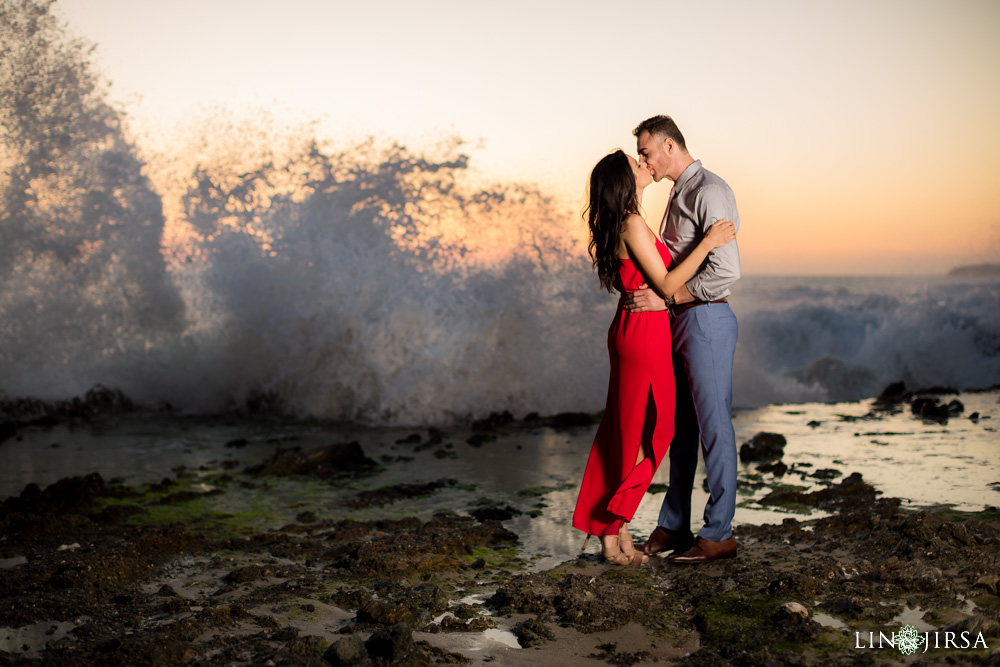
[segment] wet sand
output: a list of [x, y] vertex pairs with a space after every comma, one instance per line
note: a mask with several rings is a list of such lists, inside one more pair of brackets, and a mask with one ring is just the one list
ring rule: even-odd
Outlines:
[[[47, 454], [31, 460], [42, 486], [20, 484], [0, 508], [0, 664], [292, 664], [713, 664], [999, 664], [1000, 639], [1000, 516], [996, 483], [995, 432], [988, 412], [1000, 393], [961, 394], [965, 412], [945, 422], [915, 416], [907, 403], [873, 411], [871, 402], [833, 406], [781, 406], [734, 418], [742, 439], [763, 428], [783, 433], [788, 441], [780, 458], [742, 464], [737, 559], [696, 566], [675, 566], [658, 557], [643, 566], [617, 567], [600, 562], [595, 545], [581, 555], [579, 534], [565, 527], [595, 422], [591, 415], [509, 421], [504, 415], [468, 428], [408, 430], [234, 419], [198, 419], [117, 413], [31, 425], [22, 422], [0, 448], [9, 468], [27, 465], [24, 449]], [[891, 635], [905, 624], [930, 634], [931, 648], [908, 657], [889, 645], [872, 649], [869, 633]], [[653, 487], [634, 523], [637, 539], [653, 527], [663, 490]], [[960, 481], [953, 492], [919, 479], [948, 470]], [[883, 492], [913, 470], [910, 494], [899, 500]], [[944, 471], [908, 459], [923, 447], [936, 453]], [[75, 458], [94, 457], [74, 478], [61, 475]], [[101, 445], [132, 457], [103, 459]], [[817, 448], [827, 442], [841, 443], [835, 453]], [[941, 648], [949, 631], [957, 648]]]

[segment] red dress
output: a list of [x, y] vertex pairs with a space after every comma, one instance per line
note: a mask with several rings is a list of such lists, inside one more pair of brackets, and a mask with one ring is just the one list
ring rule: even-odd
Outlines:
[[[589, 456], [573, 518], [573, 527], [594, 535], [618, 534], [622, 520], [631, 520], [671, 442], [674, 426], [674, 383], [669, 315], [666, 311], [634, 313], [619, 309], [608, 332], [610, 376], [606, 407]], [[635, 291], [647, 280], [630, 259], [620, 259], [619, 276], [625, 292]], [[657, 238], [656, 247], [668, 268], [671, 262], [668, 249]], [[635, 463], [640, 445], [645, 449], [646, 457], [637, 467]]]

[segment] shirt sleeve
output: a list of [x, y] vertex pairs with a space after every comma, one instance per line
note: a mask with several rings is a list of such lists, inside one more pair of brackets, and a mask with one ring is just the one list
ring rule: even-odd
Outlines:
[[[740, 277], [740, 263], [737, 239], [711, 251], [700, 269], [687, 284], [688, 289], [695, 298], [705, 301], [712, 301], [728, 295], [730, 286]], [[717, 221], [727, 219], [733, 221], [738, 233], [740, 224], [734, 194], [730, 188], [710, 183], [699, 190], [695, 207], [698, 218], [697, 222], [703, 235]]]

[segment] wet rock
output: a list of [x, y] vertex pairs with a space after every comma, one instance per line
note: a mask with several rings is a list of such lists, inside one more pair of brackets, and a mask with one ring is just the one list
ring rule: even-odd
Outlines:
[[587, 656], [589, 658], [600, 660], [612, 665], [625, 665], [630, 666], [638, 663], [656, 661], [653, 655], [648, 651], [642, 650], [634, 652], [617, 651], [617, 642], [609, 642], [597, 646], [599, 653], [593, 653]]
[[946, 404], [941, 403], [940, 399], [935, 396], [921, 396], [914, 399], [911, 404], [911, 410], [914, 415], [924, 419], [945, 423], [950, 417], [954, 417], [960, 414], [964, 411], [964, 406], [959, 400], [955, 399]]
[[246, 473], [257, 476], [283, 476], [302, 475], [325, 478], [348, 474], [357, 474], [370, 471], [377, 463], [365, 456], [358, 442], [353, 442], [328, 445], [305, 453], [299, 447], [288, 449], [279, 448], [269, 459], [258, 465], [247, 468]]
[[832, 479], [838, 477], [842, 475], [841, 471], [834, 469], [818, 469], [812, 473], [811, 477], [819, 479], [826, 480]]
[[189, 600], [178, 597], [176, 598], [168, 598], [161, 604], [160, 609], [164, 614], [177, 615], [190, 612], [191, 608], [191, 604]]
[[550, 419], [550, 426], [555, 429], [566, 429], [575, 427], [588, 426], [594, 423], [593, 417], [589, 413], [579, 412], [563, 412], [552, 416]]
[[954, 632], [956, 637], [960, 637], [964, 631], [971, 637], [973, 642], [981, 633], [986, 637], [995, 637], [1000, 635], [1000, 623], [995, 619], [986, 617], [981, 614], [976, 614], [968, 618], [956, 622], [941, 629], [940, 632]]
[[371, 664], [366, 646], [363, 640], [354, 634], [335, 641], [323, 655], [323, 659], [334, 667], [366, 667]]
[[157, 591], [156, 595], [160, 597], [179, 597], [179, 595], [172, 586], [168, 584], [164, 584]]
[[940, 532], [943, 539], [949, 540], [953, 543], [958, 543], [967, 547], [974, 547], [978, 544], [975, 539], [963, 524], [949, 523], [944, 523]]
[[501, 412], [494, 412], [484, 419], [477, 420], [472, 423], [472, 429], [475, 431], [492, 431], [501, 426], [511, 423], [514, 419], [512, 414], [509, 411], [505, 410]]
[[809, 493], [794, 491], [777, 490], [769, 494], [760, 500], [761, 505], [801, 505], [823, 509], [838, 509], [862, 507], [868, 507], [874, 503], [879, 492], [865, 482], [860, 473], [852, 473], [839, 484], [828, 488]]
[[859, 617], [863, 609], [863, 605], [859, 599], [855, 597], [844, 597], [836, 600], [825, 602], [822, 606], [832, 613], [853, 618]]
[[447, 616], [441, 620], [440, 625], [441, 629], [446, 632], [481, 632], [496, 627], [496, 623], [493, 619], [483, 616], [477, 616], [467, 621], [453, 617]]
[[1, 423], [0, 424], [0, 443], [15, 436], [17, 431], [16, 423], [12, 421], [6, 421]]
[[326, 643], [322, 637], [314, 635], [307, 635], [305, 636], [297, 637], [285, 643], [282, 649], [282, 653], [287, 654], [293, 658], [295, 664], [321, 664], [320, 657], [323, 653], [322, 648]]
[[662, 614], [662, 593], [653, 591], [648, 585], [649, 571], [637, 567], [630, 570], [610, 570], [598, 577], [582, 574], [570, 574], [558, 582], [558, 592], [551, 601], [557, 616], [565, 623], [569, 624], [586, 633], [610, 631], [620, 628], [630, 622], [642, 619], [651, 623], [655, 615]]
[[71, 477], [62, 479], [43, 490], [35, 483], [27, 484], [19, 496], [7, 498], [0, 507], [0, 517], [10, 513], [53, 514], [86, 514], [100, 496], [105, 495], [106, 489], [104, 481], [100, 474], [92, 473], [84, 477]]
[[331, 594], [329, 599], [334, 604], [345, 609], [360, 609], [372, 600], [372, 596], [370, 592], [363, 588], [343, 588]]
[[356, 618], [359, 623], [369, 623], [381, 626], [387, 626], [397, 624], [405, 624], [409, 627], [415, 623], [415, 616], [407, 608], [377, 600], [372, 600], [358, 610]]
[[759, 461], [780, 458], [783, 454], [783, 449], [786, 443], [785, 437], [781, 434], [764, 432], [759, 432], [749, 441], [743, 444], [740, 449], [740, 460], [744, 462]]
[[404, 660], [417, 650], [413, 641], [411, 628], [402, 622], [380, 630], [373, 634], [364, 644], [370, 658], [382, 660], [387, 664], [395, 664]]
[[450, 607], [449, 611], [456, 617], [463, 620], [469, 620], [478, 617], [482, 608], [481, 606], [462, 603], [458, 603]]
[[226, 605], [221, 605], [205, 608], [196, 615], [197, 620], [202, 623], [211, 627], [231, 627], [235, 625], [239, 615], [239, 613], [234, 614], [233, 608]]
[[759, 464], [755, 469], [764, 473], [771, 473], [778, 477], [782, 476], [789, 470], [788, 465], [781, 461], [777, 461], [775, 462]]
[[551, 641], [555, 639], [555, 634], [550, 628], [538, 619], [528, 619], [515, 625], [512, 630], [513, 634], [517, 637], [519, 644], [524, 648], [528, 648], [539, 645], [547, 641]]
[[112, 389], [96, 383], [83, 397], [75, 397], [66, 400], [48, 401], [30, 397], [11, 399], [0, 396], [0, 416], [6, 421], [10, 421], [20, 425], [52, 425], [62, 420], [88, 420], [101, 415], [135, 411], [141, 408], [128, 398], [121, 390]]
[[913, 392], [914, 395], [936, 395], [959, 394], [959, 392], [956, 388], [948, 386], [942, 386], [937, 385], [921, 388]]
[[258, 580], [269, 576], [273, 573], [259, 565], [250, 565], [244, 567], [238, 568], [232, 571], [224, 577], [224, 581], [234, 584], [240, 584]]
[[416, 609], [429, 611], [436, 614], [445, 611], [448, 606], [448, 597], [439, 585], [429, 582], [406, 590], [404, 595], [407, 602], [410, 606]]
[[875, 600], [865, 597], [852, 595], [826, 601], [821, 606], [837, 616], [855, 620], [864, 620], [882, 623], [888, 622], [903, 610], [903, 605], [896, 603], [887, 603], [883, 600]]
[[239, 438], [237, 439], [231, 440], [225, 443], [225, 447], [230, 448], [242, 448], [247, 446], [250, 442], [245, 438]]
[[504, 521], [522, 515], [521, 511], [509, 505], [502, 507], [484, 507], [478, 508], [469, 512], [477, 521], [485, 521], [489, 520]]
[[737, 586], [736, 580], [728, 577], [721, 581], [714, 587], [713, 592], [717, 594], [720, 594], [725, 592], [731, 590]]
[[807, 642], [817, 637], [822, 631], [821, 626], [808, 616], [808, 612], [803, 606], [797, 603], [788, 603], [781, 607], [771, 620], [773, 624], [772, 629], [776, 641], [800, 643]]
[[496, 441], [496, 436], [492, 434], [476, 433], [466, 439], [467, 444], [474, 447], [479, 447], [487, 442]]
[[486, 562], [484, 558], [478, 558], [470, 565], [471, 569], [477, 570], [485, 568]]
[[904, 382], [895, 382], [886, 386], [875, 401], [877, 407], [883, 408], [888, 408], [909, 400], [912, 394], [908, 392]]
[[538, 575], [528, 574], [521, 574], [513, 577], [499, 586], [495, 594], [485, 602], [488, 607], [498, 613], [506, 615], [517, 613], [540, 614], [551, 613], [552, 605], [546, 593], [550, 588], [547, 581]]
[[454, 486], [458, 482], [453, 479], [441, 479], [436, 481], [421, 483], [402, 483], [373, 490], [360, 492], [354, 496], [343, 501], [346, 506], [354, 508], [362, 508], [376, 506], [380, 506], [409, 498], [427, 496], [443, 488]]
[[283, 526], [278, 530], [289, 533], [298, 534], [308, 534], [314, 529], [309, 526], [294, 523], [292, 524], [287, 524]]
[[940, 404], [940, 399], [936, 397], [916, 397], [910, 404], [912, 414], [918, 417], [936, 421], [946, 421], [949, 416], [947, 406]]
[[436, 571], [460, 569], [464, 567], [464, 562], [451, 556], [443, 554], [429, 554], [415, 561], [414, 566], [416, 571], [422, 573], [427, 573]]
[[981, 588], [994, 595], [1000, 594], [1000, 577], [996, 574], [989, 574], [979, 577], [973, 584], [975, 588]]

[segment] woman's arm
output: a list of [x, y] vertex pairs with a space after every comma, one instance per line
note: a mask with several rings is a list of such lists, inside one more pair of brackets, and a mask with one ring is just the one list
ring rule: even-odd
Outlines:
[[656, 248], [654, 239], [647, 225], [641, 216], [633, 214], [627, 218], [622, 237], [629, 252], [638, 264], [642, 272], [648, 279], [649, 284], [664, 298], [670, 297], [694, 275], [711, 250], [721, 246], [735, 239], [735, 225], [727, 220], [722, 220], [714, 224], [702, 240], [680, 264], [668, 272], [662, 258]]

